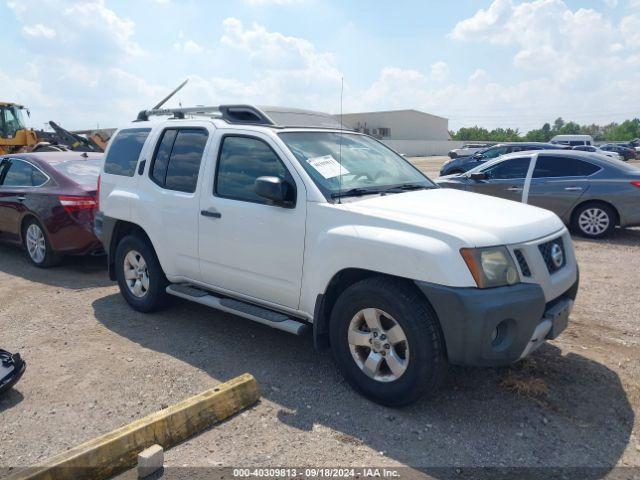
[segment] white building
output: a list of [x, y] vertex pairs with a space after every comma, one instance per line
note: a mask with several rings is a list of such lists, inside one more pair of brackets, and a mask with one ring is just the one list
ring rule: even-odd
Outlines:
[[410, 156], [427, 155], [442, 155], [452, 148], [450, 135], [448, 129], [448, 119], [413, 109], [403, 110], [342, 114], [342, 122], [345, 126], [354, 130], [368, 134], [379, 139], [399, 152]]

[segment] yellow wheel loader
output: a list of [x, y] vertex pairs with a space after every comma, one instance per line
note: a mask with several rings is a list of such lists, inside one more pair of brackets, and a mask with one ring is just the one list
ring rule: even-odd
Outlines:
[[38, 138], [34, 130], [25, 128], [22, 112], [26, 109], [21, 105], [5, 102], [0, 102], [0, 155], [32, 150], [38, 142]]

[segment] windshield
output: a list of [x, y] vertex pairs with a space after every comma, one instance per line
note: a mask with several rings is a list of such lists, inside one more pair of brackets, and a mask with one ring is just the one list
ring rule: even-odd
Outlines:
[[435, 184], [403, 158], [379, 142], [365, 135], [335, 132], [305, 132], [279, 133], [280, 137], [323, 193], [327, 196], [335, 196], [340, 192], [362, 190], [358, 193], [373, 192], [396, 186], [414, 186], [418, 188], [436, 188]]
[[1, 112], [0, 117], [0, 132], [3, 137], [10, 138], [15, 137], [16, 133], [24, 128], [24, 124], [21, 109], [15, 106], [5, 106], [0, 109]]

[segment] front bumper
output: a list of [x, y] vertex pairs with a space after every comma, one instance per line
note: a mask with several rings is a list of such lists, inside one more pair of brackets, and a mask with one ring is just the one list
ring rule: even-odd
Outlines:
[[540, 346], [547, 339], [554, 339], [564, 330], [578, 290], [579, 279], [575, 283], [564, 293], [549, 303], [545, 302], [544, 292], [538, 284], [522, 283], [515, 285], [488, 289], [448, 287], [419, 281], [415, 283], [430, 302], [439, 318], [445, 341], [449, 363], [465, 366], [498, 366], [512, 363], [524, 357]]

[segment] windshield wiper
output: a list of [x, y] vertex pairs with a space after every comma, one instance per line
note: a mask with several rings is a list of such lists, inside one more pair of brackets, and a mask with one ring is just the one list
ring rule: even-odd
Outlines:
[[380, 189], [364, 188], [351, 188], [351, 189], [343, 191], [334, 192], [331, 194], [331, 198], [335, 198], [351, 196], [359, 196], [369, 194], [375, 194], [380, 193]]
[[430, 186], [422, 184], [414, 183], [407, 183], [405, 184], [391, 186], [382, 190], [382, 192], [405, 191], [434, 188]]

